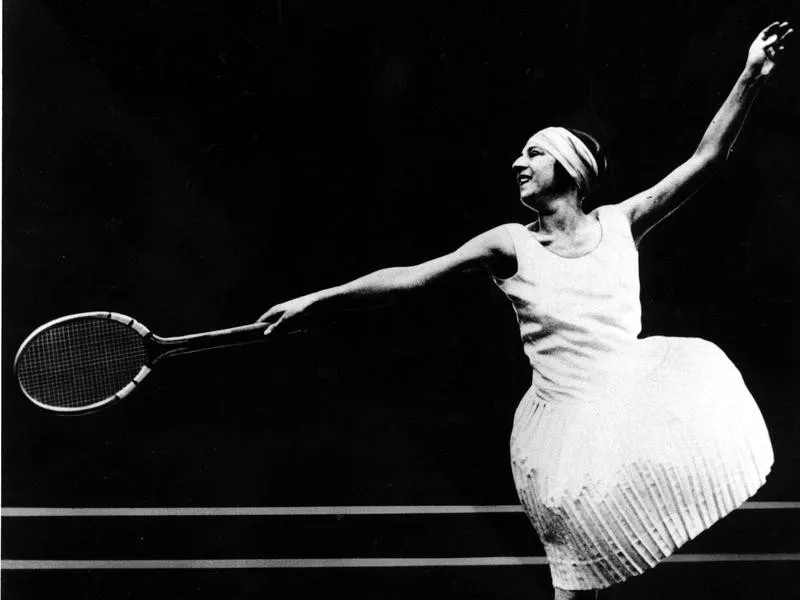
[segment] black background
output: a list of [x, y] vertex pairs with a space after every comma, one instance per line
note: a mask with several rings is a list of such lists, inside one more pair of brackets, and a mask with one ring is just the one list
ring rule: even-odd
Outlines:
[[[616, 202], [652, 184], [690, 154], [743, 66], [748, 44], [773, 19], [799, 20], [794, 3], [713, 2], [609, 3], [465, 0], [414, 4], [366, 2], [83, 1], [8, 0], [4, 3], [3, 242], [3, 504], [7, 506], [172, 506], [410, 504], [512, 504], [517, 501], [507, 464], [507, 441], [512, 413], [530, 378], [510, 306], [488, 281], [468, 275], [392, 309], [348, 315], [309, 334], [165, 362], [135, 395], [113, 408], [80, 419], [47, 415], [23, 399], [12, 374], [14, 352], [30, 330], [60, 314], [112, 309], [135, 317], [159, 335], [179, 335], [251, 322], [275, 302], [394, 264], [412, 264], [453, 249], [471, 236], [503, 222], [532, 220], [518, 201], [510, 165], [531, 132], [553, 123], [582, 128], [598, 136], [611, 159], [611, 178], [594, 203]], [[798, 364], [797, 295], [800, 288], [798, 134], [800, 130], [800, 48], [795, 44], [763, 91], [726, 167], [692, 202], [648, 236], [640, 251], [645, 334], [702, 336], [719, 344], [740, 367], [768, 422], [777, 456], [772, 475], [756, 500], [798, 500]]]

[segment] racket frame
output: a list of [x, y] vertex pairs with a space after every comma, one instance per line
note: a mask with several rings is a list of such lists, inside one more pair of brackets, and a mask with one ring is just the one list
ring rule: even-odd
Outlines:
[[113, 395], [85, 406], [75, 407], [59, 407], [46, 404], [31, 396], [20, 383], [21, 390], [30, 401], [41, 408], [60, 414], [83, 414], [94, 411], [111, 403], [125, 398], [137, 387], [152, 370], [155, 364], [163, 359], [218, 348], [234, 346], [263, 341], [267, 338], [262, 333], [269, 323], [257, 323], [236, 327], [174, 337], [161, 337], [154, 334], [142, 323], [131, 317], [120, 313], [108, 311], [90, 311], [63, 316], [48, 322], [35, 329], [22, 343], [14, 358], [14, 372], [19, 382], [17, 367], [20, 357], [31, 341], [45, 330], [70, 321], [84, 319], [106, 319], [118, 322], [131, 328], [143, 338], [147, 361], [129, 383]]
[[[81, 319], [106, 319], [116, 321], [129, 327], [147, 341], [153, 335], [147, 327], [134, 319], [120, 313], [105, 311], [91, 311], [63, 316], [48, 322], [35, 329], [21, 344], [15, 356], [14, 363], [14, 371], [19, 383], [19, 376], [17, 372], [17, 366], [20, 357], [31, 341], [44, 331], [60, 324]], [[75, 407], [61, 407], [45, 404], [30, 395], [20, 382], [20, 388], [25, 396], [34, 404], [44, 409], [62, 414], [82, 414], [93, 411], [114, 401], [120, 400], [129, 395], [144, 379], [151, 372], [153, 362], [151, 358], [140, 370], [127, 385], [114, 394], [106, 398], [85, 406]], [[145, 348], [149, 348], [150, 344], [145, 341]]]

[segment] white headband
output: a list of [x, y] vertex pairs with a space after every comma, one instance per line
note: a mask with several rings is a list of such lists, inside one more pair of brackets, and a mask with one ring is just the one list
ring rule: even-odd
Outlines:
[[575, 180], [581, 193], [585, 194], [591, 191], [599, 175], [598, 165], [592, 153], [588, 148], [579, 138], [563, 127], [548, 127], [532, 135], [531, 142], [546, 151], [562, 165], [570, 176]]

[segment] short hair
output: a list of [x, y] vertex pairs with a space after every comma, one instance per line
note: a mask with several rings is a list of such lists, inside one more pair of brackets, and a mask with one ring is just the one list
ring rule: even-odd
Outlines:
[[567, 128], [567, 130], [581, 140], [590, 151], [595, 159], [598, 167], [598, 171], [594, 186], [589, 193], [595, 192], [602, 184], [604, 180], [608, 165], [606, 156], [599, 142], [591, 135], [581, 130], [571, 128]]

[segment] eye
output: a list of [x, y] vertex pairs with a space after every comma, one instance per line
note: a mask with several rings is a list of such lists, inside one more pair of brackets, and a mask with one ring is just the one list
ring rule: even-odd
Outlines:
[[527, 152], [528, 157], [531, 158], [542, 154], [541, 150], [535, 147], [530, 147]]

